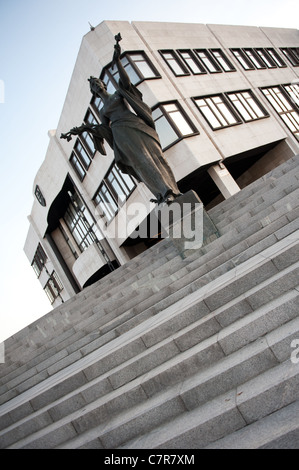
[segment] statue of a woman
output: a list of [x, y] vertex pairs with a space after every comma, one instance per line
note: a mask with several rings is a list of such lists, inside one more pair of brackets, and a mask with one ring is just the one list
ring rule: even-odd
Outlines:
[[[116, 163], [121, 171], [135, 177], [138, 182], [143, 182], [155, 196], [158, 203], [164, 202], [169, 203], [181, 194], [178, 188], [172, 171], [163, 154], [159, 138], [155, 128], [151, 110], [143, 101], [141, 92], [132, 84], [120, 60], [120, 47], [118, 43], [122, 37], [117, 34], [113, 60], [118, 69], [120, 78], [117, 90], [113, 94], [109, 94], [105, 83], [100, 79], [93, 77], [89, 78], [91, 92], [103, 100], [103, 106], [100, 111], [101, 125], [83, 125], [72, 129], [69, 133], [60, 136], [69, 140], [71, 134], [76, 135], [88, 130], [93, 138], [97, 150], [106, 155], [103, 143], [104, 138], [113, 149]], [[130, 105], [134, 112], [130, 110], [128, 104]]]

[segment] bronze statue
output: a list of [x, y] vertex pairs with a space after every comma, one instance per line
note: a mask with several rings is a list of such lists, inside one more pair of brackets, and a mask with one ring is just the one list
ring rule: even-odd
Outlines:
[[[104, 138], [114, 151], [116, 163], [121, 171], [135, 177], [138, 182], [143, 182], [156, 197], [153, 201], [159, 203], [165, 202], [170, 203], [181, 194], [178, 188], [172, 171], [163, 154], [159, 138], [155, 128], [151, 110], [143, 101], [141, 92], [132, 84], [120, 60], [121, 49], [119, 43], [121, 37], [119, 33], [115, 36], [116, 42], [114, 49], [113, 62], [117, 66], [120, 78], [117, 90], [113, 94], [109, 94], [105, 83], [100, 79], [93, 77], [89, 78], [91, 92], [102, 99], [103, 105], [100, 114], [102, 125], [84, 125], [72, 128], [67, 134], [61, 134], [61, 138], [71, 139], [71, 135], [78, 135], [85, 131], [89, 132], [93, 139], [96, 149], [105, 156]], [[130, 111], [128, 103], [134, 112]]]

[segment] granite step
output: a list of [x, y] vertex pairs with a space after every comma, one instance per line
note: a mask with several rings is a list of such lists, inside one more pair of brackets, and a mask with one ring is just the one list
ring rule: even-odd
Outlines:
[[125, 434], [123, 423], [119, 420], [119, 430], [111, 424], [104, 429], [91, 430], [86, 439], [74, 438], [61, 448], [71, 448], [75, 446], [86, 448], [98, 438], [100, 446], [107, 448], [138, 449], [138, 448], [153, 449], [198, 449], [205, 448], [210, 444], [234, 432], [244, 428], [249, 424], [256, 422], [286, 407], [298, 400], [299, 396], [299, 368], [289, 360], [272, 368], [252, 379], [236, 387], [203, 405], [193, 409], [188, 409], [170, 421], [156, 427], [150, 432], [146, 433], [140, 422], [139, 436], [128, 441]]
[[299, 181], [299, 171], [296, 167], [292, 172], [286, 174], [282, 177], [275, 181], [270, 180], [262, 185], [258, 191], [256, 191], [250, 196], [241, 201], [236, 202], [230, 209], [228, 209], [218, 217], [214, 216], [217, 226], [221, 227], [223, 221], [238, 218], [240, 213], [246, 209], [246, 213], [256, 208], [258, 210], [261, 205], [264, 205], [274, 203], [281, 198], [287, 195], [288, 193], [296, 191], [298, 189]]
[[268, 183], [274, 183], [282, 177], [283, 178], [285, 174], [290, 174], [292, 171], [297, 169], [299, 164], [299, 155], [296, 155], [287, 161], [277, 167], [260, 178], [248, 185], [239, 192], [219, 204], [213, 208], [209, 210], [209, 215], [213, 216], [216, 221], [218, 216], [222, 217], [221, 213], [222, 214], [233, 208], [233, 206], [245, 203], [251, 197], [255, 195], [258, 191], [263, 190]]
[[[167, 384], [167, 376], [172, 376], [175, 368], [176, 384], [168, 382], [166, 397], [172, 401], [177, 399], [177, 393], [188, 410], [194, 409], [215, 397], [224, 393], [275, 366], [281, 361], [289, 357], [289, 342], [299, 330], [299, 322], [297, 318], [292, 321], [254, 341], [252, 335], [244, 347], [232, 346], [234, 350], [226, 351], [227, 355], [214, 364], [209, 362], [206, 368], [194, 374], [189, 379], [186, 370], [186, 358], [180, 366], [175, 364], [175, 358], [171, 359], [172, 367], [164, 366], [165, 375], [164, 380]], [[7, 447], [21, 437], [23, 432], [32, 432], [35, 428], [36, 436], [32, 435], [18, 444], [38, 448], [39, 445], [36, 440], [44, 447], [49, 435], [55, 431], [60, 437], [64, 434], [63, 430], [68, 429], [70, 424], [75, 427], [77, 433], [80, 434], [101, 423], [108, 422], [117, 414], [144, 402], [147, 409], [147, 401], [152, 401], [155, 406], [163, 401], [165, 386], [161, 387], [161, 370], [157, 375], [153, 370], [137, 379], [133, 380], [89, 404], [85, 402], [77, 412], [72, 412], [67, 416], [61, 419], [61, 411], [68, 409], [73, 411], [73, 406], [68, 406], [56, 404], [42, 410], [16, 426], [9, 427], [1, 436], [0, 441]], [[153, 393], [154, 383], [159, 383], [158, 391]], [[54, 423], [47, 421], [48, 427], [44, 428], [46, 422], [50, 415]], [[250, 327], [248, 319], [248, 332], [256, 320], [252, 319]], [[205, 349], [212, 339], [203, 341]], [[217, 341], [217, 335], [213, 335], [213, 341]], [[181, 383], [180, 388], [177, 387], [178, 379]], [[223, 333], [226, 338], [231, 335]], [[288, 311], [288, 306], [284, 309]], [[235, 332], [239, 328], [235, 327]], [[43, 427], [39, 431], [38, 427]]]
[[[263, 322], [269, 330], [297, 315], [299, 294], [295, 289], [290, 292], [252, 314], [252, 321], [249, 314], [244, 319], [235, 323], [234, 328], [224, 328], [222, 334], [218, 334], [223, 314], [225, 319], [225, 309], [206, 316], [194, 324], [192, 328], [188, 327], [180, 331], [168, 341], [164, 341], [163, 348], [167, 349], [165, 357], [179, 352], [177, 348], [181, 351], [191, 350], [181, 356], [181, 366], [178, 365], [178, 360], [172, 357], [167, 363], [157, 367], [156, 375], [146, 370], [147, 377], [143, 388], [149, 396], [160, 391], [167, 384], [171, 384], [171, 377], [177, 377], [180, 370], [186, 372], [194, 369], [194, 364], [200, 363], [200, 354], [204, 359], [208, 358], [210, 365], [212, 352], [215, 347], [214, 342], [218, 342], [222, 351], [230, 355], [237, 346], [242, 347], [249, 342], [255, 339], [254, 334], [264, 334], [268, 330], [263, 330]], [[133, 383], [132, 371], [140, 370], [144, 372], [142, 360], [147, 360], [147, 367], [154, 367], [153, 357], [159, 361], [162, 353], [162, 347], [156, 348], [149, 345], [153, 343], [152, 338], [155, 334], [155, 330], [159, 329], [160, 325], [153, 327], [152, 333], [148, 327], [146, 334], [142, 336], [142, 340], [153, 350], [144, 351], [135, 358], [129, 360], [128, 364], [111, 372], [109, 380], [115, 388], [126, 386], [129, 380], [129, 385]], [[82, 396], [82, 386], [73, 396], [64, 397], [62, 404], [53, 403], [50, 407], [53, 413], [59, 413], [58, 409], [63, 410], [74, 409], [75, 404], [81, 402], [77, 395]], [[101, 365], [94, 364], [83, 371], [91, 379], [101, 371]], [[198, 350], [197, 344], [211, 334], [212, 344], [206, 345], [207, 351]], [[30, 404], [45, 403], [45, 394], [35, 398], [31, 396]], [[14, 408], [15, 416], [20, 416], [21, 406]], [[103, 391], [103, 385], [91, 383], [92, 388], [96, 387]], [[53, 400], [55, 396], [51, 390], [47, 398]], [[215, 360], [219, 360], [219, 351], [214, 351]], [[25, 422], [25, 429], [32, 429], [28, 422]], [[37, 423], [43, 426], [45, 421], [37, 419]], [[84, 385], [85, 395], [90, 385]], [[17, 435], [14, 428], [11, 432], [13, 436]], [[154, 375], [150, 381], [149, 373]], [[36, 415], [43, 415], [43, 410]], [[27, 412], [34, 411], [28, 407]], [[121, 396], [125, 395], [121, 388]], [[2, 420], [8, 422], [3, 415]], [[252, 292], [248, 297], [253, 298]], [[109, 361], [109, 368], [113, 366]], [[20, 425], [18, 425], [18, 432], [20, 432]], [[105, 383], [108, 377], [104, 377]], [[35, 419], [34, 415], [29, 419]], [[192, 351], [193, 342], [195, 346]], [[235, 337], [239, 337], [237, 342]], [[194, 359], [194, 349], [196, 354]], [[10, 413], [10, 418], [14, 415]], [[228, 309], [232, 308], [231, 304]]]
[[[108, 316], [108, 325], [102, 327], [101, 332], [103, 336], [98, 339], [93, 340], [89, 335], [87, 338], [89, 343], [85, 350], [79, 342], [80, 350], [76, 350], [76, 343], [74, 343], [74, 337], [68, 335], [67, 342], [72, 344], [72, 350], [61, 350], [51, 355], [51, 350], [48, 350], [45, 360], [41, 355], [44, 360], [41, 364], [35, 365], [29, 373], [27, 369], [31, 366], [29, 362], [23, 376], [18, 372], [17, 377], [18, 384], [22, 382], [23, 377], [27, 377], [23, 386], [16, 387], [17, 384], [13, 382], [14, 386], [13, 391], [10, 387], [10, 382], [6, 383], [6, 389], [10, 389], [10, 398], [19, 391], [24, 391], [24, 386], [32, 386], [30, 376], [34, 376], [34, 381], [36, 381], [38, 372], [42, 381], [48, 376], [48, 372], [44, 372], [46, 368], [51, 367], [51, 364], [56, 364], [56, 371], [60, 365], [64, 367], [67, 361], [71, 362], [79, 359], [86, 354], [99, 347], [104, 344], [106, 340], [111, 340], [123, 333], [132, 327], [132, 323], [139, 323], [141, 316], [143, 320], [151, 316], [161, 309], [182, 298], [187, 294], [196, 290], [188, 277], [186, 283], [188, 287], [181, 292], [176, 292], [170, 295], [167, 301], [165, 298], [165, 291], [161, 293], [162, 300], [152, 307], [152, 297], [150, 297], [151, 302], [148, 308], [147, 301], [139, 302], [139, 311], [142, 315], [138, 315], [136, 310], [129, 310], [127, 315], [118, 315], [115, 320], [109, 323], [109, 314], [102, 318], [106, 321]], [[293, 246], [290, 256], [293, 263], [294, 257], [299, 254], [296, 246]], [[205, 283], [201, 280], [199, 286], [197, 279], [195, 282], [196, 288], [200, 287]], [[211, 275], [209, 275], [207, 281], [211, 281]], [[14, 373], [9, 376], [13, 380]], [[153, 296], [155, 301], [157, 301], [157, 296]], [[39, 361], [36, 356], [34, 362]], [[93, 323], [93, 332], [96, 326]], [[295, 235], [290, 235], [291, 239]], [[109, 336], [109, 331], [113, 332]], [[133, 318], [131, 321], [128, 317]], [[128, 320], [123, 323], [124, 319]], [[63, 342], [61, 345], [66, 346]], [[99, 326], [100, 319], [97, 326]]]
[[[90, 308], [94, 305], [93, 300], [98, 298], [101, 294], [97, 292], [96, 294], [87, 300], [85, 295], [82, 300], [82, 305], [84, 305], [83, 310], [89, 314]], [[64, 324], [66, 329], [68, 329], [70, 321], [69, 316], [72, 315], [71, 321], [73, 325], [75, 321], [72, 310], [67, 310], [67, 305], [64, 313], [67, 318], [62, 320], [62, 324]], [[169, 246], [167, 247], [165, 243], [162, 250], [172, 252], [172, 257], [175, 257], [175, 261], [177, 262], [177, 258]], [[121, 304], [126, 293], [121, 292], [117, 294], [119, 298], [119, 303]], [[76, 312], [82, 315], [83, 313], [79, 306], [75, 305], [76, 306], [72, 309]], [[114, 303], [116, 294], [114, 292], [114, 296], [110, 294], [110, 304]], [[9, 344], [6, 349], [7, 357], [9, 362]], [[168, 282], [167, 276], [164, 276], [164, 282]], [[129, 278], [126, 282], [128, 285], [131, 281]], [[18, 354], [16, 346], [13, 351]], [[91, 292], [97, 291], [95, 286]], [[150, 264], [147, 262], [148, 269], [150, 270]], [[146, 257], [143, 253], [141, 259]], [[154, 251], [152, 246], [151, 253]], [[242, 222], [241, 229], [244, 225]], [[52, 320], [53, 322], [53, 315], [51, 315]], [[166, 263], [162, 261], [162, 265]], [[113, 277], [116, 277], [115, 273]], [[149, 290], [149, 296], [151, 293]], [[294, 199], [297, 201], [298, 198]]]
[[286, 450], [295, 449], [299, 449], [299, 399], [289, 405], [251, 424], [246, 426], [240, 430], [228, 435], [221, 439], [214, 442], [206, 447], [206, 449], [273, 449], [277, 450], [281, 449]]

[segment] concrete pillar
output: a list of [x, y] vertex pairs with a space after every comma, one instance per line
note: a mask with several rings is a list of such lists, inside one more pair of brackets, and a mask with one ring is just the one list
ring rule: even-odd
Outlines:
[[236, 182], [223, 163], [217, 163], [209, 168], [208, 171], [209, 174], [221, 192], [225, 199], [227, 199], [231, 196], [240, 191], [240, 188]]

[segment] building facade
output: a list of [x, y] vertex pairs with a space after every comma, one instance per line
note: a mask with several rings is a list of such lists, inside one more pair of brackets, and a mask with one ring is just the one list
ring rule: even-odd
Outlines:
[[105, 21], [84, 36], [79, 52], [57, 129], [49, 132], [50, 141], [46, 156], [33, 183], [34, 201], [29, 220], [30, 225], [24, 249], [27, 256], [53, 306], [57, 306], [149, 247], [159, 239], [144, 237], [140, 228], [156, 205], [150, 202], [152, 195], [145, 185], [122, 173], [115, 164], [113, 151], [105, 144], [107, 155], [103, 156], [95, 150], [91, 137], [87, 132], [69, 141], [60, 139], [61, 134], [82, 123], [100, 123], [99, 112], [103, 103], [91, 95], [87, 80], [91, 75], [103, 78], [110, 93], [114, 91], [118, 81], [117, 70], [111, 62], [116, 33], [121, 32], [122, 62], [131, 80], [141, 92], [144, 100], [151, 108], [165, 156], [173, 171], [181, 192], [195, 190], [207, 210], [239, 191], [258, 178], [299, 152], [299, 30], [291, 29], [173, 23]]

